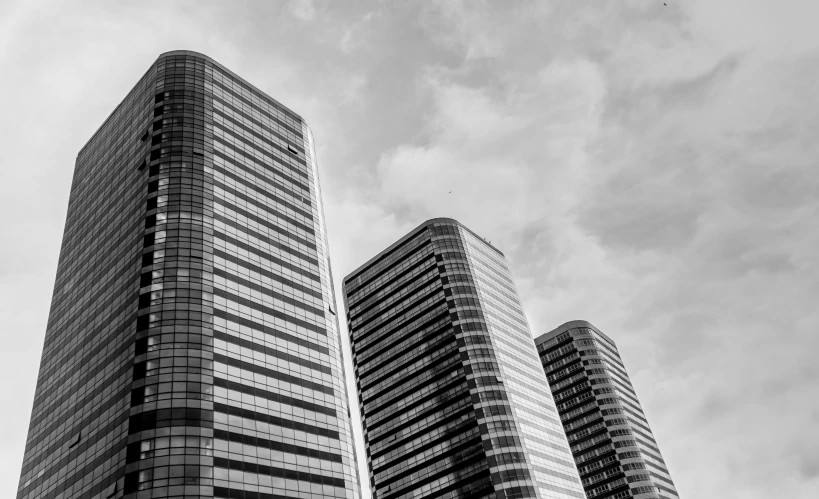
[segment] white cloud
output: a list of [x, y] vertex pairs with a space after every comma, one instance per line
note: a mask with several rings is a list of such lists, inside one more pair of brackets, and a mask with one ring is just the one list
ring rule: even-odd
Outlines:
[[291, 0], [289, 6], [290, 12], [296, 17], [304, 21], [310, 21], [314, 19], [316, 12], [314, 4], [312, 0]]
[[7, 333], [0, 355], [0, 378], [7, 380], [0, 402], [25, 409], [4, 413], [0, 431], [0, 489], [10, 498], [16, 485], [56, 261], [73, 160], [78, 149], [160, 52], [183, 47], [205, 52], [306, 117], [318, 144], [336, 287], [342, 277], [426, 218], [449, 215], [465, 223], [507, 253], [535, 333], [543, 333], [569, 319], [588, 319], [616, 339], [681, 494], [686, 497], [813, 497], [819, 484], [815, 436], [819, 407], [813, 394], [819, 374], [810, 352], [817, 351], [817, 189], [816, 169], [819, 98], [814, 90], [819, 72], [819, 38], [813, 26], [819, 3], [806, 1], [692, 0], [683, 2], [562, 0], [551, 2], [326, 3], [292, 2], [285, 8], [259, 1], [227, 6], [220, 2], [48, 5], [35, 9], [22, 2], [2, 6], [0, 61], [5, 111], [1, 137], [5, 166], [0, 205], [9, 242], [0, 250], [0, 310]]
[[368, 12], [355, 23], [344, 30], [339, 45], [342, 52], [349, 54], [359, 47], [360, 41], [356, 33], [366, 28], [376, 14], [373, 12]]

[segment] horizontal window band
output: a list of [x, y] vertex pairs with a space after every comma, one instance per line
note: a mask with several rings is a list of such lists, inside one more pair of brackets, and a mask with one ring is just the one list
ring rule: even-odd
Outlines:
[[[76, 436], [69, 432], [64, 432], [61, 437], [56, 437], [46, 446], [34, 456], [26, 456], [29, 457], [35, 457], [35, 460], [28, 462], [22, 469], [21, 475], [24, 475], [41, 464], [45, 456], [49, 455], [56, 451], [60, 448], [69, 444]], [[58, 470], [75, 458], [80, 453], [97, 444], [97, 440], [89, 435], [87, 438], [84, 438], [74, 452], [64, 455], [60, 461], [48, 463], [49, 468]], [[123, 411], [115, 417], [103, 428], [96, 428], [96, 436], [103, 435], [107, 435], [113, 431], [118, 427], [127, 423], [129, 417], [128, 412]], [[100, 416], [93, 414], [75, 427], [80, 429], [87, 428], [91, 421]], [[43, 480], [51, 476], [50, 472], [49, 474], [44, 474]], [[40, 483], [35, 480], [32, 480], [32, 484]]]
[[452, 327], [446, 307], [437, 307], [434, 311], [438, 315], [425, 315], [424, 322], [419, 325], [415, 323], [412, 328], [406, 328], [395, 333], [396, 337], [389, 342], [370, 343], [369, 347], [378, 346], [376, 351], [356, 350], [357, 345], [353, 344], [353, 362], [360, 373], [362, 378], [370, 376], [372, 372], [376, 371], [406, 353], [406, 349], [419, 342], [426, 341], [432, 336], [443, 334], [455, 335], [455, 331]]
[[[245, 97], [235, 92], [230, 88], [224, 85], [217, 79], [210, 80], [209, 78], [208, 82], [221, 91], [242, 102], [270, 120], [275, 122], [280, 126], [291, 132], [297, 137], [303, 139], [302, 130], [294, 127], [263, 109]], [[291, 111], [272, 99], [266, 97], [255, 92], [253, 93], [266, 101], [295, 121], [301, 123], [301, 118], [295, 115]], [[211, 94], [213, 99], [219, 99], [219, 96]], [[231, 103], [224, 102], [229, 105]]]
[[[433, 386], [436, 381], [445, 380], [459, 374], [463, 375], [463, 368], [456, 351], [441, 360], [441, 364], [429, 366], [415, 375], [398, 386], [402, 390], [391, 394], [386, 392], [394, 388], [386, 387], [379, 397], [374, 395], [362, 401], [363, 409], [370, 414], [375, 414], [384, 411], [397, 402], [413, 395], [417, 392]], [[447, 360], [448, 364], [442, 365]]]
[[[320, 282], [320, 277], [312, 271], [284, 260], [272, 254], [245, 242], [239, 240], [218, 230], [214, 230], [214, 237], [219, 239], [228, 244], [233, 245], [249, 253], [257, 256], [307, 278], [315, 282]], [[301, 257], [301, 254], [297, 253], [293, 256]], [[305, 259], [310, 263], [314, 263], [309, 259]], [[314, 265], [319, 266], [316, 260]], [[291, 251], [286, 252], [293, 254]]]
[[[438, 274], [433, 265], [429, 265], [431, 259], [422, 259], [397, 277], [405, 277], [404, 282], [394, 279], [354, 306], [350, 308], [349, 321], [353, 321], [394, 296], [411, 287], [416, 286], [412, 289], [417, 289], [433, 280]], [[425, 269], [419, 271], [413, 275], [409, 275], [423, 267], [425, 264], [429, 266]], [[390, 289], [386, 293], [379, 295], [383, 289]], [[415, 284], [419, 281], [425, 282], [419, 286]]]
[[268, 400], [292, 406], [333, 417], [337, 417], [337, 410], [291, 397], [283, 395], [240, 383], [223, 379], [218, 377], [214, 377], [214, 386], [227, 389], [254, 396], [264, 398]]
[[[282, 136], [275, 130], [249, 115], [243, 110], [241, 106], [227, 101], [221, 97], [228, 96], [232, 99], [240, 101], [246, 106], [252, 108], [260, 115], [266, 118], [273, 123], [275, 127], [280, 127], [286, 131], [292, 133], [299, 140], [304, 141], [304, 137], [301, 130], [295, 128], [291, 125], [277, 116], [272, 114], [258, 106], [251, 101], [214, 79], [207, 82], [212, 85], [215, 90], [207, 93], [208, 97], [218, 104], [229, 108], [233, 111], [254, 124], [268, 132], [275, 135], [284, 141], [288, 142], [286, 135]], [[265, 99], [270, 104], [289, 118], [297, 123], [301, 124], [302, 120], [288, 109], [271, 99]], [[304, 150], [300, 145], [299, 147], [302, 151]]]
[[286, 314], [275, 309], [258, 303], [246, 298], [230, 293], [218, 288], [213, 291], [214, 297], [218, 297], [230, 300], [252, 309], [291, 323], [327, 337], [326, 329], [322, 327]]
[[[67, 359], [76, 359], [76, 366], [87, 365], [89, 361], [102, 351], [110, 348], [113, 339], [129, 331], [133, 319], [129, 317], [121, 322], [120, 326], [103, 338], [95, 338], [98, 334], [111, 326], [109, 322], [99, 324], [88, 336], [88, 343], [81, 343], [69, 351], [62, 351], [60, 357]], [[33, 405], [32, 415], [40, 411], [39, 405], [46, 398], [62, 387], [59, 383], [55, 383], [45, 390], [38, 390]], [[95, 363], [99, 366], [106, 366], [132, 347], [129, 342], [122, 342], [117, 350], [113, 351], [103, 361]], [[65, 367], [66, 363], [57, 363], [38, 376], [38, 387], [45, 385], [56, 369]], [[116, 317], [133, 306], [131, 300], [124, 300], [118, 309], [111, 312], [111, 317]], [[79, 382], [78, 386], [83, 385], [93, 378], [102, 368], [98, 367], [88, 374]], [[92, 350], [86, 350], [89, 343], [95, 346]], [[82, 352], [82, 357], [76, 357]]]
[[[411, 393], [414, 390], [410, 388], [414, 382], [416, 387], [420, 388], [441, 377], [441, 374], [448, 375], [450, 371], [445, 369], [444, 364], [450, 362], [452, 365], [445, 366], [448, 368], [454, 367], [457, 363], [453, 362], [454, 358], [459, 356], [457, 349], [451, 349], [438, 359], [431, 359], [416, 370], [398, 379], [393, 384], [382, 386], [377, 392], [364, 396], [365, 389], [360, 390], [359, 394], [364, 405], [376, 404], [377, 400], [389, 395], [394, 389], [403, 387], [402, 391], [393, 393], [394, 398], [403, 398], [403, 394]], [[377, 412], [374, 408], [383, 406], [383, 403], [373, 407], [373, 412]]]
[[[245, 195], [215, 180], [214, 185], [219, 184], [218, 187], [227, 193], [275, 217], [283, 220], [289, 224], [315, 236], [315, 231], [313, 225], [307, 225], [291, 217], [287, 214], [282, 212], [276, 207], [272, 207], [258, 199]], [[214, 195], [214, 199], [219, 200], [226, 199], [224, 196]], [[234, 205], [231, 201], [227, 203]]]
[[[280, 161], [287, 169], [292, 171], [303, 178], [309, 178], [309, 169], [304, 156], [304, 152], [300, 152], [288, 142], [285, 146], [278, 144], [261, 134], [246, 125], [241, 121], [233, 118], [217, 109], [212, 110], [214, 116], [220, 116], [226, 121], [234, 126], [226, 126], [214, 119], [214, 128], [218, 127], [245, 145], [263, 153], [269, 154], [274, 157], [278, 153]], [[273, 150], [272, 153], [260, 148], [257, 142], [233, 131], [232, 127], [237, 127], [252, 135]], [[294, 156], [297, 162], [302, 168], [293, 166], [290, 161]], [[303, 147], [298, 147], [304, 151]]]
[[406, 303], [420, 296], [427, 296], [434, 291], [441, 291], [442, 287], [436, 272], [428, 272], [426, 273], [420, 273], [407, 282], [407, 285], [394, 289], [387, 298], [380, 300], [376, 308], [371, 308], [354, 318], [348, 318], [348, 324], [350, 328], [357, 328], [362, 327], [388, 314], [394, 314], [407, 308]]
[[312, 473], [301, 472], [291, 469], [280, 468], [236, 460], [216, 457], [212, 460], [215, 468], [223, 468], [233, 470], [238, 470], [249, 473], [260, 474], [280, 478], [303, 481], [325, 485], [330, 485], [336, 487], [345, 487], [345, 480]]
[[[252, 163], [258, 166], [274, 175], [282, 178], [296, 188], [301, 189], [300, 193], [284, 185], [275, 184], [275, 188], [285, 193], [307, 205], [312, 207], [312, 201], [310, 197], [310, 190], [308, 185], [300, 183], [278, 171], [273, 167], [256, 159]], [[229, 155], [225, 154], [218, 150], [214, 150], [212, 153], [214, 157], [258, 179], [267, 184], [274, 184], [274, 180], [266, 176]], [[216, 171], [230, 178], [248, 185], [248, 181], [234, 173], [226, 170], [218, 163], [214, 161], [212, 168]], [[279, 179], [280, 184], [285, 183]]]
[[418, 246], [431, 243], [428, 231], [426, 227], [421, 227], [414, 234], [405, 236], [406, 238], [397, 246], [378, 256], [377, 260], [353, 273], [349, 275], [345, 278], [344, 285], [348, 290], [348, 294], [353, 294], [360, 288], [377, 276], [390, 268], [395, 268], [394, 262], [401, 261], [406, 255], [416, 251]]
[[477, 422], [474, 417], [463, 421], [450, 428], [446, 428], [447, 424], [469, 413], [469, 407], [455, 414], [446, 420], [438, 422], [433, 426], [424, 428], [423, 432], [419, 431], [409, 436], [403, 441], [402, 445], [396, 445], [388, 449], [384, 449], [376, 455], [372, 455], [372, 460], [387, 454], [405, 445], [413, 440], [429, 434], [434, 430], [443, 428], [443, 431], [439, 433], [425, 443], [413, 448], [408, 453], [406, 449], [402, 449], [400, 455], [396, 455], [389, 461], [372, 470], [373, 473], [380, 473], [396, 465], [397, 463], [427, 451], [432, 448], [441, 443], [452, 439], [459, 435], [467, 432], [477, 426]]
[[130, 416], [129, 421], [129, 435], [133, 435], [142, 431], [165, 427], [177, 427], [181, 426], [213, 428], [213, 411], [209, 410], [192, 408], [171, 408], [169, 409], [161, 409], [146, 411]]
[[[303, 145], [304, 141], [302, 136], [295, 142], [291, 141], [287, 136], [282, 134], [258, 120], [244, 112], [239, 108], [215, 95], [211, 95], [212, 99], [219, 105], [213, 107], [213, 116], [219, 116], [244, 130], [251, 132], [253, 135], [272, 145], [276, 144], [263, 134], [256, 132], [252, 127], [247, 125], [248, 122], [263, 130], [272, 136], [286, 144], [282, 150], [283, 153], [288, 148], [294, 148], [297, 154], [304, 156], [306, 151]], [[278, 120], [265, 114], [267, 118], [281, 126], [285, 127], [288, 125], [281, 125]], [[238, 116], [242, 119], [233, 118], [227, 111]], [[306, 168], [306, 160], [303, 163]]]
[[[253, 214], [230, 203], [223, 199], [218, 198], [214, 198], [214, 203], [222, 206], [247, 219], [278, 233], [287, 238], [297, 242], [313, 250], [318, 249], [315, 243], [298, 235], [295, 231], [292, 231], [280, 226], [279, 224]], [[221, 216], [226, 217], [227, 213], [214, 212], [214, 219], [217, 213]], [[312, 228], [307, 232], [311, 235], [316, 236]]]
[[[253, 182], [240, 175], [228, 170], [217, 164], [209, 166], [215, 172], [250, 190], [254, 191], [260, 196], [294, 211], [295, 212], [312, 221], [314, 220], [314, 214], [309, 210], [312, 205], [310, 198], [278, 184], [274, 184], [274, 180], [261, 176], [256, 172], [250, 173], [247, 167], [241, 167], [230, 162], [230, 164], [255, 177], [262, 182]], [[229, 189], [238, 193], [235, 189], [219, 180], [217, 175], [213, 175], [213, 186], [221, 188], [226, 191]], [[280, 191], [308, 207], [304, 208], [296, 205], [276, 193], [276, 191]]]
[[436, 473], [418, 481], [413, 481], [407, 484], [405, 488], [395, 492], [395, 494], [400, 494], [405, 491], [417, 488], [424, 484], [435, 480], [438, 476], [452, 473], [458, 469], [462, 469], [477, 461], [485, 461], [485, 456], [483, 446], [481, 445], [480, 434], [477, 437], [467, 441], [440, 454], [436, 455], [434, 460], [425, 461], [402, 472], [383, 480], [379, 483], [379, 487], [386, 487], [404, 477], [420, 472], [435, 463], [445, 459], [452, 458], [452, 462], [457, 464], [442, 467], [440, 473]]
[[[129, 263], [141, 260], [141, 255], [133, 256], [130, 249], [134, 241], [142, 238], [144, 222], [144, 211], [140, 210], [140, 214], [133, 219], [132, 235], [133, 239], [123, 238], [121, 233], [113, 231], [109, 232], [103, 238], [96, 241], [99, 247], [112, 247], [108, 244], [116, 241], [120, 246], [129, 248], [125, 250], [117, 249], [112, 250], [121, 254], [120, 262], [129, 262], [123, 265], [119, 265], [116, 274], [104, 276], [108, 279], [103, 281], [95, 275], [93, 281], [94, 295], [88, 297], [88, 301], [92, 303], [101, 298], [107, 301], [102, 305], [106, 306], [117, 300], [118, 296], [112, 296], [108, 284], [132, 273], [133, 269]], [[68, 292], [54, 298], [50, 308], [56, 312], [48, 317], [47, 328], [47, 335], [52, 335], [51, 331], [62, 330], [63, 326], [58, 326], [54, 329], [59, 320], [67, 315], [67, 309], [58, 308], [66, 301], [76, 299], [75, 292]], [[74, 275], [70, 270], [66, 269], [56, 276], [55, 288], [62, 289], [68, 276]], [[65, 234], [72, 232], [68, 221], [65, 228]], [[132, 200], [140, 199], [143, 194], [132, 196]], [[75, 286], [71, 291], [75, 291], [79, 288]], [[61, 363], [58, 367], [65, 367]], [[52, 347], [51, 343], [46, 347]]]
[[230, 442], [237, 442], [250, 446], [267, 448], [272, 450], [277, 451], [335, 462], [342, 463], [342, 455], [287, 443], [267, 439], [230, 431], [214, 429], [213, 434], [213, 438]]
[[213, 488], [214, 497], [234, 499], [301, 499], [297, 496], [286, 496], [278, 494], [271, 494], [262, 492], [248, 491], [241, 489], [235, 489], [217, 486]]
[[[310, 198], [310, 187], [289, 176], [286, 172], [278, 171], [280, 170], [254, 157], [249, 159], [243, 154], [239, 159], [218, 149], [214, 149], [212, 153], [214, 157], [218, 158], [268, 183], [271, 183], [269, 178], [252, 168], [256, 166], [284, 180], [278, 180], [282, 183], [287, 182], [294, 188], [301, 189], [302, 193], [299, 195], [293, 190], [283, 185], [279, 188], [296, 198]], [[242, 161], [245, 157], [250, 161]], [[249, 166], [245, 163], [250, 163], [253, 167]], [[220, 142], [225, 142], [220, 139]]]
[[[448, 347], [450, 343], [456, 343], [455, 335], [442, 335], [438, 334], [431, 334], [428, 342], [418, 342], [425, 346], [421, 349], [414, 352], [412, 356], [402, 359], [400, 364], [392, 365], [386, 362], [382, 368], [390, 367], [385, 372], [378, 374], [368, 374], [359, 376], [360, 385], [359, 392], [363, 394], [367, 390], [376, 385], [383, 382], [392, 376], [406, 368], [410, 365], [420, 361], [425, 358], [430, 356], [430, 354], [444, 349]], [[437, 359], [432, 360], [437, 362]], [[409, 353], [405, 351], [404, 354]]]
[[265, 345], [234, 336], [214, 329], [214, 339], [220, 340], [229, 343], [258, 352], [289, 362], [326, 374], [332, 374], [332, 368], [320, 364], [286, 352], [269, 347]]
[[321, 292], [302, 284], [297, 283], [280, 275], [252, 263], [239, 258], [233, 255], [219, 249], [214, 249], [213, 252], [214, 257], [222, 258], [224, 260], [242, 267], [290, 287], [297, 291], [305, 293], [316, 298], [322, 298]]
[[[297, 257], [318, 266], [318, 259], [293, 248], [288, 244], [267, 236], [256, 231], [245, 225], [241, 224], [221, 215], [214, 214], [214, 220], [221, 222], [228, 226], [232, 227], [238, 231], [287, 253]], [[226, 234], [214, 228], [214, 235]], [[317, 249], [316, 254], [317, 257]]]
[[[434, 400], [441, 395], [451, 391], [460, 393], [461, 388], [468, 397], [467, 385], [461, 376], [451, 378], [450, 384], [442, 383], [435, 386], [436, 390], [409, 404], [393, 410], [392, 412], [384, 411], [379, 415], [373, 415], [371, 411], [362, 410], [362, 415], [367, 423], [367, 429], [371, 432], [400, 416], [409, 412], [417, 407], [422, 406], [428, 402]], [[435, 406], [426, 411], [439, 410], [453, 404], [458, 399], [447, 399], [443, 402], [438, 401]], [[367, 421], [367, 417], [372, 419], [375, 421]]]
[[[214, 170], [220, 171], [220, 173], [226, 174], [242, 185], [254, 191], [262, 197], [277, 205], [280, 205], [297, 213], [311, 222], [313, 222], [314, 218], [312, 213], [298, 207], [279, 196], [270, 192], [259, 185], [254, 184], [247, 181], [242, 178], [232, 174], [221, 168], [214, 165]], [[219, 188], [228, 193], [240, 199], [258, 204], [261, 200], [253, 196], [250, 196], [214, 178], [213, 183], [214, 187]], [[278, 206], [274, 207], [267, 206], [272, 209], [278, 209]], [[301, 195], [298, 199], [303, 199]]]
[[[471, 470], [466, 474], [449, 470], [449, 474], [457, 477], [452, 482], [441, 480], [441, 482], [448, 485], [439, 489], [432, 489], [430, 493], [434, 493], [436, 497], [442, 497], [451, 492], [456, 492], [449, 497], [496, 497], [494, 488], [490, 478], [489, 470], [484, 467], [480, 467]], [[436, 474], [436, 479], [439, 478]]]
[[215, 420], [219, 417], [215, 413], [220, 413], [266, 423], [272, 425], [325, 437], [337, 440], [341, 439], [339, 432], [299, 422], [289, 418], [283, 418], [221, 403], [213, 403], [215, 416]]
[[[372, 473], [376, 475], [383, 473], [393, 468], [400, 467], [402, 463], [407, 461], [417, 456], [422, 458], [424, 453], [435, 447], [436, 445], [441, 444], [444, 449], [449, 449], [452, 441], [458, 441], [459, 438], [472, 432], [478, 428], [477, 422], [473, 419], [464, 421], [461, 425], [456, 427], [445, 433], [439, 435], [430, 441], [419, 447], [403, 453], [392, 460], [372, 469]], [[443, 454], [436, 454], [428, 458], [435, 459]], [[428, 461], [425, 459], [422, 461], [415, 461], [419, 464], [423, 464]], [[417, 465], [411, 467], [416, 469]]]
[[400, 300], [392, 303], [386, 309], [379, 311], [379, 313], [361, 317], [361, 322], [357, 324], [349, 323], [350, 329], [353, 334], [358, 333], [362, 334], [356, 340], [363, 339], [374, 332], [385, 327], [394, 321], [404, 317], [407, 311], [411, 311], [419, 305], [433, 297], [437, 294], [443, 294], [443, 289], [440, 283], [436, 277], [423, 285], [414, 289], [408, 294], [401, 297]]
[[406, 349], [411, 345], [424, 343], [440, 336], [442, 342], [454, 338], [454, 331], [448, 322], [439, 319], [407, 333], [399, 338], [394, 339], [395, 343], [388, 345], [382, 350], [364, 358], [355, 358], [355, 364], [359, 371], [359, 380], [370, 379], [376, 372], [407, 353]]
[[323, 318], [324, 316], [324, 311], [295, 299], [289, 297], [283, 294], [273, 291], [272, 288], [266, 287], [238, 276], [219, 268], [215, 268], [213, 273], [214, 277], [219, 277], [273, 298], [295, 307]]
[[[472, 409], [471, 398], [466, 386], [464, 385], [462, 390], [449, 391], [454, 393], [446, 406], [437, 405], [429, 407], [424, 411], [417, 414], [412, 418], [399, 425], [393, 426], [387, 428], [379, 434], [374, 433], [370, 427], [368, 435], [371, 450], [378, 449], [373, 455], [380, 455], [383, 449], [395, 445], [394, 442], [391, 437], [400, 433], [421, 421], [434, 416], [432, 421], [432, 425], [437, 425], [439, 421], [446, 420], [456, 414], [461, 414], [463, 410], [469, 413]], [[415, 438], [416, 432], [410, 435], [404, 436], [403, 441], [410, 439]]]
[[[82, 480], [90, 473], [110, 460], [116, 458], [120, 453], [124, 445], [115, 444], [99, 455], [93, 461], [83, 463], [84, 466], [75, 468], [70, 471], [64, 476], [56, 487], [42, 496], [38, 496], [44, 499], [52, 499]], [[116, 475], [105, 478], [100, 484], [98, 484], [90, 489], [87, 493], [93, 493], [94, 489], [102, 490], [107, 486], [116, 481]], [[19, 493], [24, 495], [23, 490], [27, 489], [31, 491], [35, 484], [41, 484], [45, 481], [54, 477], [54, 474], [44, 474], [43, 476], [29, 484], [26, 488], [20, 489]], [[72, 456], [72, 459], [76, 458], [78, 454]], [[122, 439], [122, 444], [128, 440]]]
[[[116, 385], [116, 379], [121, 378], [130, 378], [128, 372], [133, 365], [133, 361], [129, 360], [126, 366], [121, 367], [118, 371], [112, 373], [104, 380], [100, 382], [94, 390], [89, 393], [85, 392], [82, 399], [74, 401], [61, 411], [53, 404], [49, 404], [50, 410], [42, 410], [42, 413], [31, 421], [30, 426], [29, 445], [39, 442], [63, 422], [60, 418], [54, 418], [55, 414], [66, 411], [78, 413], [82, 413], [85, 406], [100, 396], [104, 389]], [[112, 394], [105, 408], [109, 408], [117, 404], [121, 398], [129, 397], [130, 389], [124, 388], [116, 394]], [[60, 405], [75, 396], [79, 390], [65, 392], [59, 399]], [[50, 423], [43, 429], [37, 429], [38, 425], [46, 420]], [[30, 435], [36, 435], [33, 439]]]
[[215, 353], [213, 357], [214, 362], [218, 362], [229, 366], [234, 367], [257, 374], [259, 374], [288, 383], [300, 386], [322, 393], [330, 395], [334, 395], [334, 389], [308, 380], [300, 377], [291, 375], [252, 363]]
[[[417, 241], [417, 245], [407, 250], [407, 252], [399, 256], [387, 266], [383, 261], [364, 270], [356, 279], [354, 285], [351, 279], [345, 285], [348, 290], [348, 294], [352, 297], [359, 293], [361, 289], [369, 285], [377, 279], [397, 268], [406, 261], [409, 260], [423, 250], [430, 246], [430, 242], [428, 239]], [[384, 283], [386, 284], [392, 281], [405, 271], [403, 271], [395, 277]], [[369, 294], [377, 290], [373, 289]], [[413, 263], [410, 267], [417, 265]], [[432, 256], [432, 252], [427, 256]], [[358, 302], [362, 300], [352, 300]], [[351, 307], [355, 305], [351, 304]]]
[[[274, 156], [259, 148], [252, 146], [252, 151], [245, 149], [245, 142], [239, 143], [235, 143], [220, 135], [231, 135], [236, 136], [224, 127], [220, 127], [219, 133], [214, 133], [213, 139], [214, 151], [218, 151], [220, 147], [226, 150], [232, 150], [239, 161], [247, 161], [261, 165], [265, 168], [275, 171], [278, 170], [262, 161], [260, 157], [271, 157], [279, 160], [278, 164], [284, 165], [287, 169], [295, 172], [300, 178], [309, 182], [309, 177], [307, 173], [297, 170], [292, 170], [292, 167], [280, 158]], [[301, 187], [302, 185], [299, 180], [290, 174], [284, 171], [280, 171], [278, 175], [294, 185]], [[219, 143], [219, 147], [215, 146]]]
[[[367, 362], [372, 358], [382, 354], [385, 350], [389, 350], [395, 344], [395, 340], [387, 342], [392, 336], [404, 334], [398, 338], [409, 336], [417, 332], [441, 319], [446, 318], [446, 326], [451, 326], [448, 309], [443, 303], [432, 309], [424, 311], [424, 313], [414, 318], [412, 322], [403, 324], [396, 328], [376, 336], [370, 337], [368, 342], [363, 345], [357, 344], [351, 340], [354, 355], [362, 357], [362, 364]], [[361, 354], [375, 347], [380, 347], [376, 352], [366, 356]]]
[[[442, 287], [436, 287], [421, 297], [411, 297], [403, 302], [397, 303], [391, 308], [397, 312], [380, 323], [372, 322], [381, 317], [373, 317], [365, 323], [358, 326], [350, 328], [350, 334], [352, 341], [358, 342], [385, 332], [385, 330], [392, 331], [399, 329], [408, 322], [415, 319], [431, 308], [443, 301], [445, 295]], [[408, 312], [415, 312], [412, 316], [406, 317]], [[429, 305], [421, 309], [415, 310], [422, 305]], [[440, 300], [434, 300], [437, 296]], [[405, 303], [410, 300], [414, 300], [409, 303]]]
[[329, 348], [321, 346], [294, 335], [283, 332], [262, 324], [240, 316], [218, 309], [214, 309], [214, 317], [230, 321], [264, 333], [269, 335], [318, 352], [324, 354], [329, 355]]

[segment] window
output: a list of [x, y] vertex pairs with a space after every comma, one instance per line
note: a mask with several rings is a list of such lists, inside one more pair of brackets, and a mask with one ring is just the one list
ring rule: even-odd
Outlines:
[[138, 490], [145, 490], [150, 488], [152, 484], [151, 484], [153, 476], [153, 469], [144, 470], [139, 472], [138, 477]]
[[487, 416], [495, 416], [506, 415], [511, 413], [511, 408], [503, 405], [497, 406], [491, 406], [484, 408], [485, 414]]
[[81, 431], [77, 436], [76, 440], [69, 446], [69, 449], [73, 448], [79, 444], [81, 440], [82, 436]]
[[[502, 431], [510, 431], [515, 429], [515, 424], [511, 421], [493, 421], [487, 423], [487, 427], [489, 431], [493, 431], [497, 432]], [[517, 453], [512, 453], [508, 455], [519, 454]], [[521, 456], [520, 460], [523, 460], [522, 454]], [[512, 462], [519, 462], [517, 461], [509, 461]]]
[[530, 478], [528, 470], [522, 469], [510, 469], [508, 470], [504, 470], [500, 472], [500, 476], [501, 482], [507, 482], [519, 480], [525, 480]]

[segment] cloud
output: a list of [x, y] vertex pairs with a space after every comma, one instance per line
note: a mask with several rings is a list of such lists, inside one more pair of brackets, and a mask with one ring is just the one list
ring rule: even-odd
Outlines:
[[[436, 212], [449, 213], [478, 228], [493, 230], [507, 225], [506, 221], [511, 218], [521, 224], [538, 223], [547, 204], [552, 211], [559, 211], [566, 200], [562, 184], [583, 176], [584, 144], [587, 135], [594, 134], [596, 103], [601, 97], [600, 81], [593, 67], [581, 61], [570, 65], [558, 61], [539, 72], [536, 79], [525, 86], [508, 86], [500, 83], [495, 87], [478, 89], [458, 82], [460, 75], [451, 76], [447, 70], [430, 71], [419, 83], [423, 91], [431, 96], [432, 106], [426, 127], [415, 143], [400, 145], [382, 156], [378, 164], [378, 172], [385, 203], [411, 210], [410, 217], [432, 217]], [[572, 163], [576, 170], [555, 167], [558, 160]]]
[[290, 12], [296, 17], [304, 21], [309, 21], [313, 20], [316, 14], [316, 10], [312, 0], [291, 0], [289, 7]]
[[359, 21], [344, 30], [343, 35], [339, 43], [340, 50], [345, 53], [350, 53], [359, 48], [360, 41], [356, 39], [356, 32], [365, 29], [375, 15], [373, 12], [367, 12]]
[[[813, 497], [818, 484], [815, 428], [819, 406], [814, 393], [819, 376], [811, 353], [819, 349], [817, 224], [819, 101], [819, 39], [813, 25], [819, 5], [810, 1], [692, 0], [686, 2], [562, 0], [552, 2], [290, 2], [284, 7], [263, 2], [120, 3], [30, 6], [21, 2], [1, 6], [0, 72], [16, 77], [3, 79], [4, 133], [3, 229], [11, 242], [0, 249], [0, 305], [7, 333], [0, 355], [0, 378], [9, 380], [1, 402], [29, 408], [56, 263], [73, 160], [79, 148], [160, 52], [183, 47], [205, 52], [306, 117], [316, 138], [336, 287], [348, 273], [428, 217], [454, 216], [506, 252], [535, 335], [573, 319], [588, 319], [616, 340], [681, 495], [688, 497]], [[28, 413], [14, 410], [1, 424], [0, 483], [9, 497], [17, 480]], [[358, 451], [367, 498], [365, 454]]]

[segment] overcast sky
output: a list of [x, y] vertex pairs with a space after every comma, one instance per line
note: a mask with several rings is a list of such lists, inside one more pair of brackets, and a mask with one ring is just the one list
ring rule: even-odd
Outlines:
[[[819, 140], [819, 3], [814, 0], [666, 0], [591, 0], [467, 2], [447, 1], [46, 2], [0, 1], [0, 140], [3, 174], [0, 184], [0, 312], [3, 341], [0, 356], [0, 497], [15, 496], [64, 222], [74, 160], [80, 148], [161, 52], [180, 48], [204, 52], [303, 116], [316, 136], [335, 282], [428, 217], [453, 216], [506, 253], [535, 336], [572, 319], [586, 319], [614, 338], [682, 498], [814, 498], [819, 486], [819, 272], [817, 211]], [[353, 406], [354, 425], [360, 438], [357, 408]], [[364, 467], [363, 494], [370, 498]]]

